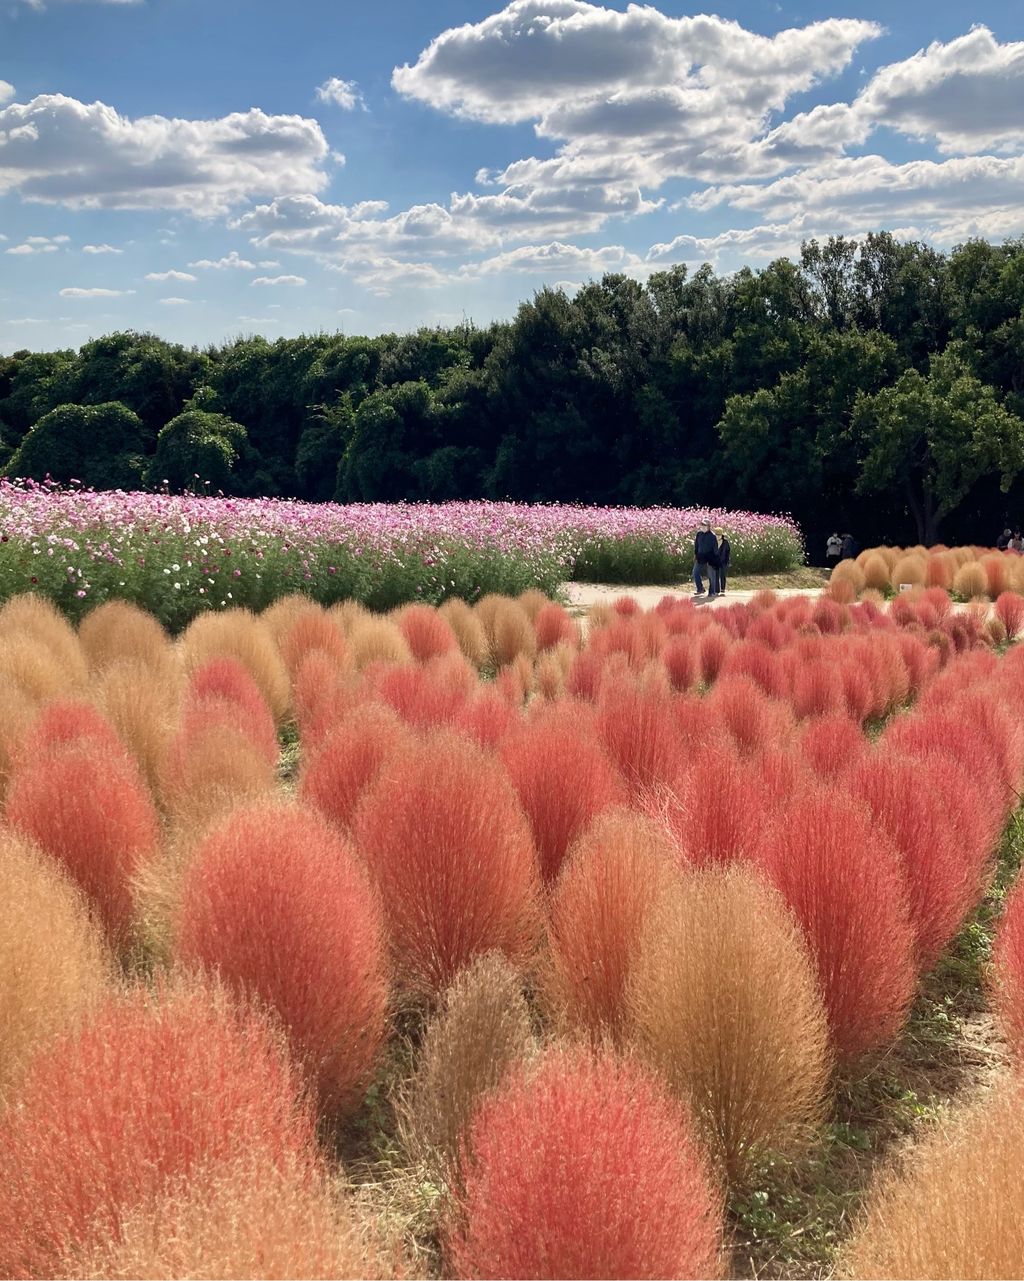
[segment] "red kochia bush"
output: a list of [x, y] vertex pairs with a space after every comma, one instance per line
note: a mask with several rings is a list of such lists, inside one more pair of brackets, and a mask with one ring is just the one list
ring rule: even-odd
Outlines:
[[1013, 591], [1005, 591], [998, 596], [995, 603], [995, 613], [1005, 626], [1008, 640], [1013, 641], [1018, 637], [1024, 625], [1024, 597]]
[[126, 942], [132, 919], [131, 876], [157, 852], [158, 823], [151, 797], [138, 772], [123, 754], [107, 754], [90, 747], [72, 747], [55, 754], [25, 761], [11, 776], [4, 813], [9, 824], [54, 856], [87, 894], [115, 946]]
[[301, 798], [340, 827], [349, 828], [363, 791], [376, 777], [385, 760], [400, 746], [409, 741], [410, 733], [390, 708], [368, 703], [355, 710], [328, 734], [318, 749], [313, 751], [301, 773], [299, 791]]
[[1019, 880], [1006, 901], [1005, 909], [997, 930], [993, 953], [995, 985], [994, 998], [1001, 1027], [1012, 1053], [1018, 1061], [1024, 1059], [1024, 880]]
[[950, 823], [941, 791], [933, 785], [927, 764], [882, 754], [858, 761], [843, 778], [843, 787], [866, 802], [879, 829], [890, 839], [900, 857], [906, 888], [907, 903], [917, 940], [919, 963], [923, 970], [930, 969], [974, 905], [978, 889], [977, 871], [963, 850], [955, 828]]
[[720, 1210], [683, 1107], [671, 1099], [658, 1079], [635, 1064], [576, 1050], [550, 1051], [538, 1068], [520, 1067], [480, 1106], [470, 1127], [456, 1220], [445, 1244], [452, 1275], [461, 1278], [547, 1277], [674, 1278], [712, 1277], [719, 1274]]
[[799, 736], [800, 751], [805, 761], [816, 773], [826, 778], [836, 778], [867, 754], [870, 745], [857, 724], [844, 714], [812, 719], [805, 724]]
[[724, 864], [748, 858], [752, 854], [763, 819], [764, 789], [759, 773], [741, 763], [731, 748], [715, 746], [695, 751], [671, 791], [665, 791], [650, 798], [647, 807], [652, 816], [659, 817], [673, 836], [683, 861], [701, 867]]
[[396, 963], [396, 982], [406, 989], [431, 995], [446, 987], [460, 969], [484, 951], [501, 950], [513, 963], [527, 961], [535, 948], [539, 925], [540, 875], [530, 827], [500, 761], [452, 732], [437, 731], [400, 747], [385, 764], [364, 797], [354, 820], [354, 835], [381, 893]]
[[502, 742], [499, 753], [531, 826], [540, 861], [541, 874], [548, 883], [558, 875], [568, 847], [597, 814], [625, 798], [625, 790], [615, 770], [601, 748], [556, 714], [529, 721]]
[[395, 619], [414, 657], [421, 662], [457, 651], [458, 645], [454, 632], [446, 620], [436, 609], [420, 604], [414, 604], [402, 609]]
[[236, 658], [220, 657], [208, 661], [192, 672], [185, 698], [182, 726], [186, 739], [191, 737], [190, 730], [198, 731], [215, 721], [222, 721], [241, 731], [257, 748], [261, 756], [269, 762], [276, 763], [279, 752], [276, 726], [271, 712], [257, 685], [245, 667]]
[[142, 989], [108, 1000], [84, 1027], [38, 1057], [23, 1080], [16, 1102], [0, 1117], [0, 1276], [43, 1277], [59, 1275], [65, 1255], [116, 1234], [123, 1216], [203, 1167], [258, 1151], [265, 1164], [284, 1169], [294, 1162], [313, 1164], [314, 1127], [311, 1111], [300, 1101], [296, 1080], [283, 1047], [260, 1014], [230, 1005], [224, 994], [199, 984], [180, 985], [154, 996]]
[[577, 626], [566, 610], [555, 602], [549, 602], [541, 607], [534, 619], [534, 628], [536, 633], [538, 649], [542, 651], [551, 648], [564, 641], [574, 645], [578, 643], [579, 634]]
[[783, 750], [792, 730], [792, 718], [785, 706], [766, 696], [753, 679], [744, 675], [726, 675], [722, 674], [705, 700], [709, 715], [720, 724], [730, 737], [741, 756], [752, 756], [763, 752]]
[[384, 928], [381, 912], [364, 870], [342, 838], [312, 811], [271, 803], [236, 811], [203, 839], [190, 862], [183, 884], [175, 954], [182, 963], [207, 968], [236, 990], [256, 995], [278, 1014], [326, 1109], [342, 1113], [358, 1103], [379, 1052], [385, 1032], [387, 995]]
[[904, 1024], [916, 981], [915, 936], [908, 913], [896, 854], [885, 838], [876, 832], [867, 807], [829, 794], [805, 792], [797, 796], [765, 832], [757, 858], [796, 914], [813, 953], [837, 1057], [847, 1060], [890, 1042]]
[[126, 757], [125, 746], [110, 721], [90, 703], [74, 700], [62, 700], [48, 704], [41, 710], [24, 737], [16, 754], [27, 761], [42, 756], [52, 756], [70, 748], [91, 748], [102, 754], [109, 754], [119, 757]]
[[681, 761], [681, 747], [670, 700], [653, 691], [641, 689], [627, 680], [613, 685], [609, 682], [602, 689], [599, 700], [597, 727], [599, 736], [609, 756], [631, 788], [638, 791], [673, 781]]

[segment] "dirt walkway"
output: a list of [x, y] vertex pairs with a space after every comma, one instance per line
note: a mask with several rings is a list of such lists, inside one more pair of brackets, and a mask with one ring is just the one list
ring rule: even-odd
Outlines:
[[[631, 596], [645, 610], [655, 607], [666, 595], [687, 599], [692, 598], [692, 590], [686, 583], [676, 587], [648, 585], [634, 586], [572, 582], [563, 584], [562, 591], [575, 608], [585, 610], [597, 603], [613, 604], [616, 600]], [[706, 596], [697, 599], [699, 607], [712, 609], [750, 602], [758, 592], [752, 590], [731, 590], [709, 602]], [[814, 598], [820, 594], [820, 588], [779, 588], [772, 591], [779, 597], [806, 596]]]

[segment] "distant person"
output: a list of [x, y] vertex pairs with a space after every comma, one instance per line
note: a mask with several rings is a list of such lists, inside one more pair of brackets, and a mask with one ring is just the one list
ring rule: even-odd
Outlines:
[[843, 559], [855, 559], [858, 553], [858, 547], [856, 542], [851, 533], [847, 533], [842, 536], [841, 549], [841, 554]]
[[826, 548], [826, 557], [827, 565], [833, 566], [839, 561], [843, 554], [843, 540], [836, 531], [827, 539]]
[[719, 540], [718, 547], [718, 558], [717, 587], [719, 596], [726, 593], [727, 574], [731, 557], [731, 547], [725, 529], [719, 529], [715, 531]]
[[703, 578], [707, 576], [709, 587], [709, 600], [717, 595], [717, 576], [718, 542], [711, 528], [710, 522], [703, 522], [695, 538], [694, 551], [694, 564], [693, 577], [695, 588], [694, 597], [704, 596]]
[[996, 549], [1002, 551], [1006, 551], [1012, 538], [1011, 529], [1006, 527], [996, 541]]
[[1024, 553], [1024, 538], [1020, 529], [1016, 528], [1013, 533], [1008, 546], [1009, 550], [1019, 553]]

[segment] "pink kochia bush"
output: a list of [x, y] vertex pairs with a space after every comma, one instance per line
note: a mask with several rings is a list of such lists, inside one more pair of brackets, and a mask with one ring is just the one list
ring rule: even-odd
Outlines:
[[560, 706], [557, 714], [538, 717], [504, 740], [499, 753], [532, 827], [544, 880], [550, 883], [557, 876], [569, 845], [596, 815], [625, 797], [625, 788], [601, 747], [581, 734], [571, 715], [564, 715]]
[[836, 1056], [848, 1061], [887, 1044], [902, 1030], [916, 984], [915, 935], [908, 911], [896, 851], [876, 830], [867, 807], [828, 793], [805, 790], [788, 805], [768, 828], [757, 852], [757, 860], [787, 901], [801, 925], [815, 961]]
[[83, 739], [23, 761], [12, 775], [6, 796], [5, 815], [8, 824], [54, 856], [84, 891], [115, 946], [125, 946], [130, 935], [132, 916], [131, 879], [141, 866], [153, 858], [158, 847], [158, 822], [152, 799], [134, 764], [125, 754], [95, 740]]
[[525, 963], [532, 956], [539, 934], [541, 879], [530, 826], [502, 766], [494, 757], [451, 732], [441, 730], [403, 745], [387, 760], [366, 793], [354, 818], [353, 833], [379, 890], [388, 924], [398, 982], [412, 991], [432, 997], [450, 983], [459, 970], [484, 951], [500, 950], [514, 963]]
[[273, 802], [236, 810], [203, 838], [189, 864], [182, 891], [175, 957], [182, 965], [203, 967], [240, 992], [257, 996], [280, 1017], [297, 1058], [303, 1063], [326, 1110], [341, 1114], [358, 1104], [380, 1052], [386, 1029], [386, 949], [382, 914], [365, 870], [344, 840], [314, 812]]
[[704, 1278], [720, 1273], [721, 1212], [684, 1109], [670, 1097], [658, 1079], [634, 1063], [574, 1049], [550, 1051], [538, 1066], [521, 1066], [477, 1108], [464, 1150], [461, 1189], [445, 1248], [452, 1276], [459, 1278], [549, 1277], [554, 1278]]
[[29, 1068], [16, 1098], [0, 1118], [0, 1275], [7, 1277], [63, 1276], [67, 1258], [117, 1233], [124, 1216], [203, 1168], [257, 1152], [262, 1163], [286, 1169], [306, 1164], [312, 1177], [315, 1159], [313, 1114], [303, 1100], [286, 1052], [263, 1016], [246, 1006], [233, 1006], [219, 990], [192, 983], [163, 988], [155, 995], [140, 988], [108, 1000], [83, 1027], [41, 1054]]

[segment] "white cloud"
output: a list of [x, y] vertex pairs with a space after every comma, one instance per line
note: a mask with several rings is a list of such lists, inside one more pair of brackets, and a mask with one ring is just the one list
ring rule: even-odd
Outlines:
[[576, 273], [586, 276], [599, 276], [608, 272], [637, 272], [643, 270], [643, 260], [620, 245], [611, 245], [598, 248], [588, 248], [558, 242], [542, 245], [527, 245], [466, 266], [462, 271], [466, 276], [477, 277], [515, 272], [550, 278], [553, 273]]
[[299, 286], [304, 286], [307, 282], [306, 278], [298, 275], [291, 275], [286, 274], [273, 277], [266, 277], [262, 276], [254, 278], [251, 282], [251, 286], [274, 286], [278, 285]]
[[1024, 226], [1024, 157], [1004, 158], [991, 156], [959, 157], [937, 162], [926, 160], [895, 164], [878, 155], [843, 158], [760, 185], [747, 184], [713, 187], [689, 198], [690, 207], [706, 211], [724, 203], [746, 210], [770, 211], [777, 217], [789, 218], [805, 213], [846, 218], [855, 215], [868, 224], [889, 225], [894, 218], [940, 221], [965, 214], [980, 214], [1017, 210], [1020, 222]]
[[34, 325], [47, 323], [44, 318], [28, 317], [6, 319], [5, 323], [11, 325]]
[[107, 298], [127, 296], [134, 294], [135, 290], [122, 290], [98, 287], [87, 288], [73, 287], [66, 287], [59, 291], [60, 297], [77, 299], [96, 298]]
[[320, 101], [333, 104], [345, 110], [352, 110], [358, 105], [363, 105], [362, 95], [356, 82], [332, 77], [320, 85], [316, 91], [316, 98]]
[[5, 250], [5, 253], [13, 255], [29, 255], [37, 253], [49, 253], [56, 252], [69, 241], [70, 237], [63, 235], [52, 237], [35, 235], [26, 237], [23, 243]]
[[172, 296], [159, 299], [159, 302], [163, 305], [175, 306], [184, 305], [190, 305], [191, 300], [180, 297], [176, 297]]
[[148, 273], [145, 277], [146, 281], [162, 282], [173, 281], [193, 283], [197, 280], [196, 276], [186, 272], [171, 269], [163, 272], [154, 272]]
[[256, 264], [239, 256], [238, 251], [232, 250], [229, 254], [217, 260], [203, 259], [191, 262], [187, 265], [194, 268], [219, 270], [232, 268], [250, 270], [255, 268]]
[[[600, 113], [602, 104], [610, 106], [610, 117], [637, 111], [633, 94], [673, 86], [698, 96], [690, 106], [700, 106], [700, 94], [723, 94], [759, 112], [845, 67], [859, 44], [881, 33], [878, 24], [856, 20], [830, 19], [765, 37], [743, 29], [738, 23], [704, 15], [672, 19], [650, 6], [631, 5], [623, 12], [578, 0], [515, 0], [483, 21], [446, 30], [423, 51], [414, 65], [395, 68], [391, 82], [399, 92], [439, 108], [480, 120], [503, 123], [537, 120], [539, 130], [551, 136], [566, 136], [551, 120], [551, 112]], [[654, 99], [639, 99], [641, 114], [648, 114]], [[609, 128], [606, 116], [598, 131]], [[631, 137], [636, 125], [625, 124]]]
[[5, 80], [0, 79], [0, 105], [5, 103], [15, 96], [15, 90], [13, 85]]
[[119, 255], [123, 253], [123, 249], [104, 243], [99, 245], [85, 244], [82, 248], [82, 252], [92, 255], [111, 254]]
[[211, 120], [185, 120], [156, 116], [128, 119], [101, 102], [87, 104], [63, 95], [42, 95], [25, 104], [14, 104], [0, 110], [0, 192], [17, 191], [24, 199], [82, 208], [177, 209], [200, 216], [216, 215], [253, 196], [318, 191], [327, 183], [328, 145], [317, 122], [297, 116], [268, 115], [257, 108]]
[[948, 153], [970, 153], [982, 150], [1014, 151], [1024, 147], [1024, 41], [1000, 44], [986, 26], [974, 26], [969, 33], [947, 43], [935, 42], [908, 59], [880, 68], [859, 96], [854, 106], [864, 118], [876, 124], [887, 125], [915, 138], [937, 138], [941, 150]]
[[705, 15], [671, 18], [648, 5], [631, 4], [624, 12], [579, 0], [515, 0], [489, 18], [445, 31], [429, 44], [414, 64], [395, 68], [391, 82], [400, 93], [452, 114], [492, 123], [533, 123], [537, 136], [560, 144], [555, 156], [523, 158], [498, 171], [480, 171], [477, 182], [503, 188], [496, 196], [453, 195], [449, 212], [529, 243], [541, 236], [557, 238], [597, 232], [609, 219], [648, 212], [659, 204], [645, 196], [671, 179], [717, 180], [772, 176], [838, 154], [855, 135], [864, 135], [871, 126], [853, 118], [846, 103], [810, 112], [795, 127], [771, 127], [792, 97], [846, 68], [859, 44], [881, 34], [877, 23], [835, 18], [762, 36], [724, 19]]
[[278, 325], [282, 322], [278, 318], [268, 317], [262, 317], [241, 315], [235, 318], [240, 322], [258, 325]]

